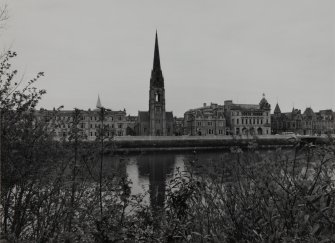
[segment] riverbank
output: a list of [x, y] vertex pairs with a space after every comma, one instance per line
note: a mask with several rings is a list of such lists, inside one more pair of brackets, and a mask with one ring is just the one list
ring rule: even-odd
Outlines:
[[228, 149], [233, 146], [237, 146], [243, 148], [247, 148], [251, 146], [254, 146], [260, 149], [265, 149], [282, 147], [289, 148], [303, 143], [323, 144], [329, 142], [328, 136], [307, 136], [285, 135], [259, 135], [257, 136], [158, 136], [138, 136], [116, 137], [114, 139], [114, 151], [119, 152], [167, 151], [203, 150], [222, 149]]

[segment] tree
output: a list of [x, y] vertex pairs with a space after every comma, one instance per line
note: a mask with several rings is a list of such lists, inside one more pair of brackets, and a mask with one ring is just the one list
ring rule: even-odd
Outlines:
[[[25, 189], [14, 186], [17, 185], [22, 185], [33, 180], [34, 171], [40, 166], [39, 161], [44, 152], [42, 148], [45, 141], [51, 138], [44, 120], [35, 120], [35, 108], [45, 91], [43, 90], [38, 90], [32, 86], [40, 77], [44, 75], [41, 71], [36, 77], [24, 85], [22, 80], [16, 81], [17, 70], [12, 70], [10, 60], [16, 56], [15, 52], [8, 51], [1, 57], [0, 68], [0, 89], [1, 137], [1, 194], [2, 204], [4, 211], [2, 215], [4, 232], [12, 231], [15, 234], [19, 234], [22, 227], [22, 222], [19, 222], [22, 217], [21, 203], [30, 196], [24, 196], [25, 192], [30, 195], [32, 188], [28, 189], [30, 183], [26, 184]], [[12, 207], [8, 207], [14, 194], [18, 196], [18, 201], [17, 199]], [[13, 220], [11, 222], [11, 229], [8, 228], [9, 224], [8, 217], [10, 212], [14, 214]]]

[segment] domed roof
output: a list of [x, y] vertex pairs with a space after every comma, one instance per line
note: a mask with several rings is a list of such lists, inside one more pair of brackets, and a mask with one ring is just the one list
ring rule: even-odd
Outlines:
[[304, 115], [307, 116], [313, 116], [314, 114], [314, 112], [311, 107], [310, 107], [306, 108], [306, 110], [304, 111]]
[[269, 110], [271, 106], [270, 105], [266, 99], [265, 96], [264, 92], [263, 94], [263, 97], [260, 102], [259, 105], [261, 109], [268, 109]]

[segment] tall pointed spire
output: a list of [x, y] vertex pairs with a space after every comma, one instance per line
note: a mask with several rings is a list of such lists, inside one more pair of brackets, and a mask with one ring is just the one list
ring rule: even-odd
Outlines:
[[97, 101], [96, 108], [102, 108], [102, 107], [99, 95], [98, 96], [98, 100]]
[[155, 46], [154, 53], [153, 68], [151, 73], [150, 86], [151, 87], [157, 87], [164, 88], [164, 80], [161, 68], [160, 61], [159, 49], [158, 42], [158, 38], [157, 31], [156, 29]]
[[153, 70], [155, 69], [159, 69], [159, 70], [161, 69], [160, 62], [159, 48], [158, 44], [158, 40], [157, 29], [156, 31], [155, 44], [154, 57], [153, 66]]

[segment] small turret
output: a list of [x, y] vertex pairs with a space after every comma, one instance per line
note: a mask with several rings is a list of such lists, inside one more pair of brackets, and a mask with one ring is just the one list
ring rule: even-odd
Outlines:
[[96, 108], [102, 108], [102, 107], [99, 95], [98, 94], [97, 105], [96, 103]]
[[277, 102], [275, 109], [274, 110], [274, 114], [280, 114], [281, 112], [280, 108]]

